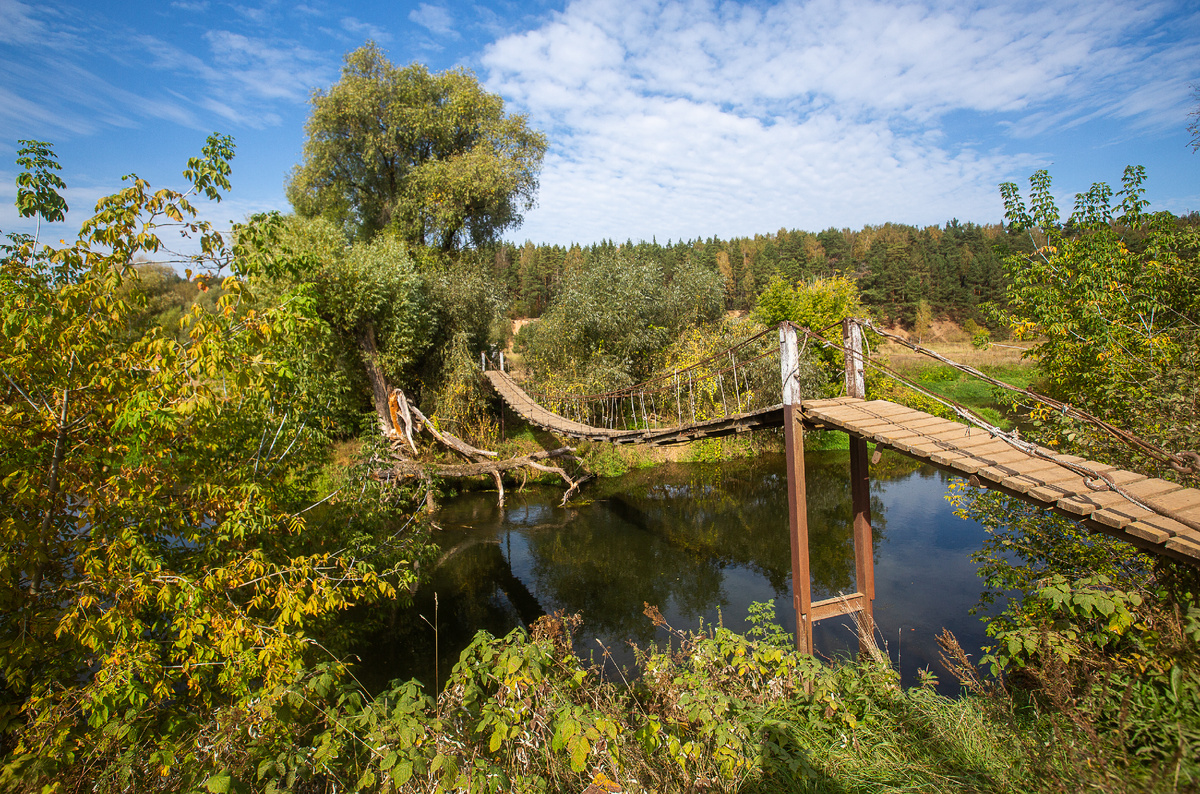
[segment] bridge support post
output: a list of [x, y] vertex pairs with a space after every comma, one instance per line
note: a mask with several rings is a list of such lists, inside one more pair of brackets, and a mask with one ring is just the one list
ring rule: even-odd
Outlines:
[[[874, 594], [873, 541], [870, 519], [870, 484], [867, 443], [861, 436], [851, 434], [849, 439], [853, 521], [853, 536], [855, 552], [857, 591], [862, 594], [862, 608], [857, 621], [859, 633], [859, 653], [866, 653], [873, 640], [873, 604]], [[847, 396], [866, 399], [863, 354], [862, 330], [857, 322], [848, 318], [843, 321], [843, 345], [845, 349], [845, 383]]]
[[807, 517], [803, 432], [803, 418], [800, 402], [798, 375], [799, 354], [796, 328], [786, 321], [779, 326], [781, 373], [783, 401], [789, 516], [789, 524], [792, 570], [793, 599], [796, 616], [795, 640], [798, 651], [811, 654], [813, 650], [811, 585]]

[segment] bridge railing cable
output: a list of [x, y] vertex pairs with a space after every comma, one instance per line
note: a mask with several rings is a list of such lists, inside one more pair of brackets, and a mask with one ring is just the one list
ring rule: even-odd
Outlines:
[[1132, 449], [1136, 450], [1159, 463], [1165, 465], [1182, 474], [1195, 474], [1200, 471], [1200, 454], [1195, 451], [1171, 452], [1068, 403], [994, 378], [970, 366], [954, 361], [939, 353], [879, 328], [869, 320], [862, 323], [885, 338], [994, 386], [1016, 393], [1051, 408], [1065, 416], [1087, 423], [1103, 431]]
[[[531, 384], [522, 384], [523, 390], [542, 407], [569, 420], [606, 429], [659, 429], [734, 415], [778, 402], [779, 381], [771, 361], [779, 352], [772, 335], [775, 329], [766, 329], [712, 352], [685, 366], [674, 368], [637, 383], [601, 392], [580, 393], [543, 390]], [[484, 357], [493, 368], [499, 365], [495, 359]]]

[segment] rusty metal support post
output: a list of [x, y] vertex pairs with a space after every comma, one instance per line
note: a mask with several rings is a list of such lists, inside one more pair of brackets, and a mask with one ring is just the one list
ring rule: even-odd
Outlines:
[[811, 588], [806, 498], [803, 431], [803, 419], [799, 392], [797, 331], [789, 322], [783, 322], [779, 326], [781, 372], [784, 415], [790, 539], [792, 566], [793, 601], [796, 614], [796, 646], [798, 651], [811, 654], [813, 650]]
[[[849, 439], [854, 541], [856, 568], [856, 584], [858, 592], [863, 594], [863, 608], [858, 621], [860, 654], [865, 653], [873, 633], [873, 603], [874, 595], [873, 542], [870, 514], [870, 482], [867, 443], [861, 436], [851, 434]], [[843, 321], [843, 345], [845, 349], [845, 383], [847, 396], [866, 399], [861, 325], [848, 318]]]

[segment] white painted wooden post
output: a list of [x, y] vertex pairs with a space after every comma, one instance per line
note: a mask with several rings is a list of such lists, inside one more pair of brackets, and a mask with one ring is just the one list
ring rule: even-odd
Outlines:
[[865, 376], [863, 354], [863, 340], [861, 327], [858, 322], [850, 318], [845, 318], [843, 322], [843, 346], [846, 350], [845, 357], [845, 383], [847, 396], [865, 399]]

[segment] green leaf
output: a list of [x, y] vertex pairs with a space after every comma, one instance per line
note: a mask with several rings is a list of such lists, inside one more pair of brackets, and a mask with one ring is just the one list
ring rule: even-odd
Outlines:
[[588, 754], [590, 750], [590, 745], [586, 738], [582, 736], [574, 736], [568, 743], [568, 747], [570, 754], [570, 764], [573, 771], [577, 772], [581, 772], [585, 769]]
[[232, 789], [233, 780], [230, 772], [223, 770], [207, 778], [205, 784], [205, 788], [214, 794], [228, 794]]
[[403, 786], [413, 777], [413, 762], [406, 760], [398, 764], [394, 775], [395, 781], [397, 786]]

